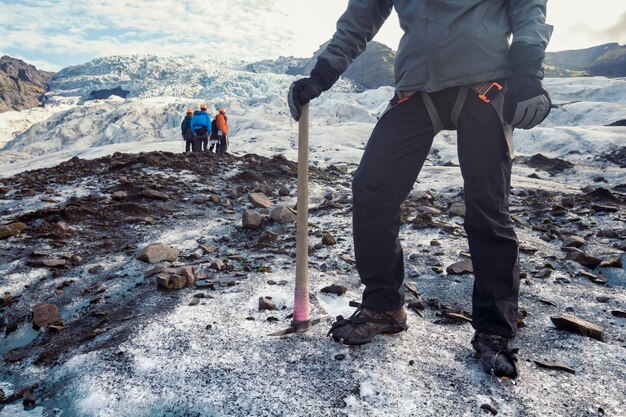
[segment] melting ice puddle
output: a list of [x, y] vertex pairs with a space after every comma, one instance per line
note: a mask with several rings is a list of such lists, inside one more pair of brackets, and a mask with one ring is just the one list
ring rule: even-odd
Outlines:
[[12, 350], [18, 348], [25, 346], [32, 342], [39, 334], [39, 332], [32, 329], [32, 323], [28, 322], [19, 326], [17, 330], [6, 337], [0, 340], [0, 355]]
[[23, 417], [42, 417], [44, 409], [43, 407], [37, 407], [29, 411], [25, 411], [23, 406], [21, 402], [10, 405], [5, 406], [3, 410], [0, 412], [0, 416]]

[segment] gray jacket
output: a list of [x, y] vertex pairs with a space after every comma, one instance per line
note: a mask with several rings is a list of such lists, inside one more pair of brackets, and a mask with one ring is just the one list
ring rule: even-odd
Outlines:
[[374, 36], [390, 14], [393, 6], [397, 12], [404, 34], [399, 43], [395, 65], [395, 82], [397, 91], [421, 91], [434, 92], [449, 87], [511, 77], [512, 73], [508, 58], [509, 40], [531, 44], [546, 47], [552, 32], [552, 26], [545, 24], [547, 0], [349, 0], [347, 11], [339, 19], [336, 32], [327, 48], [319, 57], [327, 61], [339, 74], [343, 73], [358, 55], [363, 52], [367, 44]]

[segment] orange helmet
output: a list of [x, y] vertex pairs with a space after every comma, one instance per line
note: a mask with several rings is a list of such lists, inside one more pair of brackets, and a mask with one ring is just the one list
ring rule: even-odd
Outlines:
[[202, 110], [206, 110], [207, 108], [206, 104], [201, 104], [200, 109]]
[[224, 108], [220, 108], [219, 111], [221, 113], [225, 113], [225, 109]]
[[193, 110], [192, 108], [188, 108], [186, 112], [188, 114], [193, 114]]

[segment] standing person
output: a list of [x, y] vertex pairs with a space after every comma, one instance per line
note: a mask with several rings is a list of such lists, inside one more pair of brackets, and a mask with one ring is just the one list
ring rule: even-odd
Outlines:
[[365, 287], [361, 305], [349, 319], [339, 316], [328, 333], [334, 340], [353, 345], [366, 344], [380, 333], [397, 333], [407, 329], [403, 295], [404, 264], [399, 235], [401, 205], [408, 195], [424, 163], [435, 135], [442, 129], [457, 129], [458, 153], [464, 184], [466, 214], [464, 226], [468, 239], [475, 274], [472, 321], [475, 332], [472, 343], [486, 371], [498, 377], [517, 378], [517, 349], [512, 349], [511, 342], [516, 333], [519, 287], [518, 242], [509, 217], [508, 200], [512, 160], [512, 128], [531, 129], [548, 115], [551, 102], [542, 86], [544, 53], [553, 28], [545, 23], [547, 0], [349, 0], [346, 12], [340, 17], [333, 39], [318, 58], [310, 77], [298, 80], [290, 87], [289, 104], [293, 118], [299, 120], [301, 106], [330, 88], [374, 36], [395, 7], [404, 33], [399, 45], [395, 63], [395, 94], [373, 131], [353, 180], [353, 235], [357, 269]]
[[191, 122], [193, 115], [193, 110], [190, 108], [188, 108], [186, 114], [186, 115], [181, 124], [181, 131], [183, 139], [185, 142], [185, 152], [190, 152], [192, 148], [193, 144], [193, 134], [191, 128]]
[[218, 137], [219, 143], [217, 151], [220, 155], [226, 153], [228, 146], [228, 137], [227, 139], [228, 131], [228, 122], [225, 110], [224, 108], [220, 108], [216, 117], [216, 126], [218, 130]]
[[218, 153], [219, 151], [219, 140], [218, 136], [217, 119], [217, 113], [216, 115], [212, 121], [211, 125], [212, 129], [210, 137], [210, 143], [209, 152], [213, 152], [213, 151], [215, 147], [215, 152]]
[[210, 116], [206, 111], [206, 104], [201, 104], [200, 110], [195, 112], [191, 122], [191, 128], [194, 135], [194, 141], [193, 152], [207, 151], [208, 143], [208, 138], [211, 132], [211, 120]]

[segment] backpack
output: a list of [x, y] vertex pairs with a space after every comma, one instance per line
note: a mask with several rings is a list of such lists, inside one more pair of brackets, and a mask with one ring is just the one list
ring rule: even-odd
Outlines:
[[202, 125], [197, 127], [196, 128], [194, 132], [196, 136], [203, 137], [207, 136], [208, 132], [208, 130], [207, 126]]

